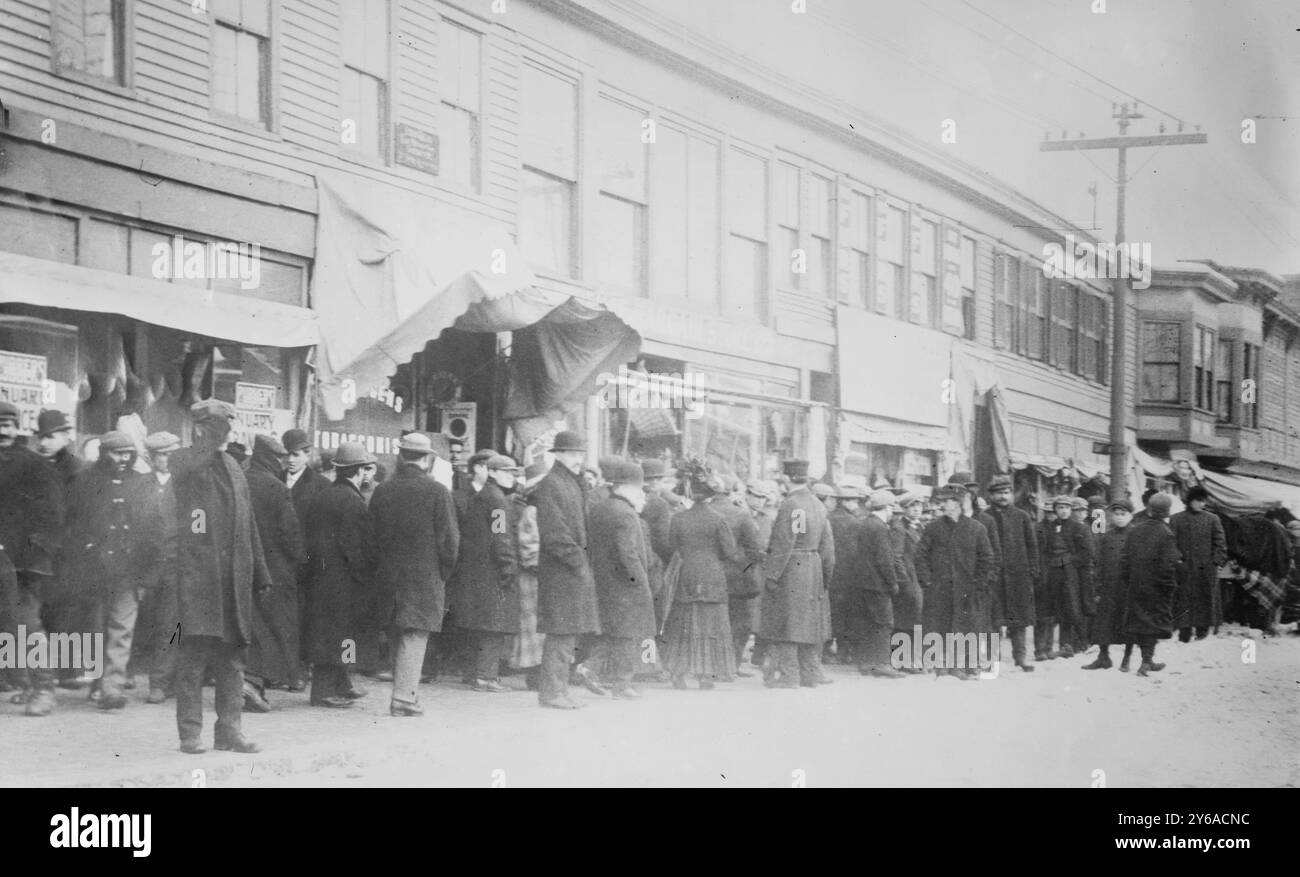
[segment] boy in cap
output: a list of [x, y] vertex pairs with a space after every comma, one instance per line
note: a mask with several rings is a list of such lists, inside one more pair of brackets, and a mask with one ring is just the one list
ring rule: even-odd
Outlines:
[[1122, 570], [1120, 565], [1125, 541], [1128, 536], [1133, 518], [1133, 505], [1129, 499], [1121, 499], [1110, 503], [1110, 521], [1106, 531], [1099, 536], [1096, 568], [1097, 588], [1097, 607], [1093, 617], [1092, 636], [1099, 646], [1099, 655], [1094, 661], [1083, 666], [1085, 670], [1110, 669], [1113, 665], [1109, 653], [1110, 644], [1121, 642], [1125, 645], [1120, 671], [1128, 672], [1134, 643], [1123, 631], [1126, 604], [1121, 586]]
[[1041, 571], [1038, 537], [1033, 520], [1027, 512], [1014, 506], [1012, 501], [1013, 483], [1009, 476], [997, 476], [990, 481], [988, 488], [991, 505], [988, 515], [1002, 549], [1002, 563], [999, 574], [992, 579], [992, 627], [999, 632], [1004, 625], [1011, 639], [1014, 663], [1027, 673], [1035, 669], [1029, 659], [1026, 637], [1026, 628], [1035, 622], [1035, 583], [1039, 580]]
[[[917, 575], [925, 595], [923, 611], [925, 633], [977, 635], [987, 632], [988, 581], [993, 567], [992, 549], [985, 527], [964, 514], [963, 489], [955, 484], [936, 490], [935, 498], [942, 504], [942, 516], [927, 526], [921, 537], [916, 556]], [[978, 679], [980, 654], [967, 654], [956, 662], [962, 666], [935, 667], [937, 676], [948, 674], [967, 681]]]
[[[1073, 503], [1071, 496], [1060, 495], [1052, 500], [1052, 516], [1040, 523], [1038, 537], [1044, 565], [1041, 588], [1035, 593], [1035, 658], [1040, 661], [1062, 657], [1073, 657], [1077, 646], [1082, 650], [1084, 610], [1082, 603], [1083, 587], [1091, 580], [1093, 544], [1087, 526], [1072, 519]], [[1060, 622], [1060, 651], [1052, 651], [1052, 639], [1056, 622]]]

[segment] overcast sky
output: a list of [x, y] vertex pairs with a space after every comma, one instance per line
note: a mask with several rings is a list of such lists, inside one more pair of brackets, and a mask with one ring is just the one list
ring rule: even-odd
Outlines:
[[[956, 121], [955, 156], [991, 173], [1071, 221], [1091, 227], [1094, 210], [1089, 184], [1097, 182], [1098, 236], [1113, 237], [1115, 216], [1115, 151], [1076, 153], [1039, 153], [1043, 134], [1097, 137], [1119, 133], [1111, 116], [1111, 100], [1141, 99], [1146, 119], [1132, 124], [1130, 135], [1178, 130], [1165, 112], [1208, 134], [1209, 144], [1134, 150], [1129, 155], [1128, 241], [1150, 242], [1157, 266], [1197, 257], [1284, 274], [1300, 271], [1300, 2], [1272, 0], [1105, 0], [1105, 13], [1094, 13], [1092, 0], [806, 0], [807, 14], [794, 14], [789, 0], [646, 0], [647, 4], [712, 38], [918, 136], [938, 143], [943, 119]], [[1256, 123], [1256, 143], [1242, 143], [1242, 119], [1263, 115]]]

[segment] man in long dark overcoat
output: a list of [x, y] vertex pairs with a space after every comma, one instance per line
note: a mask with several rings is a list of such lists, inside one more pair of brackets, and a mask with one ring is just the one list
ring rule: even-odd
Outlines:
[[[306, 525], [309, 507], [314, 498], [331, 485], [331, 480], [311, 466], [312, 443], [306, 431], [294, 428], [286, 431], [280, 440], [286, 451], [283, 479], [289, 489], [295, 512], [306, 544]], [[308, 573], [309, 559], [305, 553], [298, 572], [300, 660], [306, 665], [305, 641], [300, 634], [305, 628], [304, 603], [301, 596], [306, 585], [306, 577]], [[291, 690], [302, 691], [303, 683], [301, 678], [290, 683]]]
[[335, 481], [312, 501], [308, 509], [307, 542], [311, 568], [304, 592], [307, 654], [313, 666], [310, 704], [322, 707], [343, 707], [362, 695], [353, 684], [348, 667], [355, 664], [362, 611], [369, 609], [376, 555], [370, 515], [362, 495], [362, 485], [374, 476], [377, 461], [360, 443], [343, 442], [334, 456]]
[[791, 480], [791, 487], [781, 504], [774, 521], [765, 570], [766, 580], [762, 597], [760, 634], [767, 644], [775, 669], [773, 678], [766, 682], [769, 688], [809, 687], [830, 682], [821, 665], [821, 650], [830, 636], [829, 586], [836, 566], [834, 538], [828, 522], [825, 506], [816, 499], [808, 487], [808, 460], [788, 460], [783, 463], [784, 474]]
[[[1059, 657], [1068, 658], [1087, 647], [1083, 642], [1085, 612], [1090, 613], [1094, 607], [1082, 605], [1085, 585], [1091, 581], [1094, 543], [1088, 526], [1072, 518], [1073, 502], [1071, 497], [1063, 495], [1053, 498], [1051, 508], [1052, 514], [1038, 525], [1038, 538], [1043, 568], [1040, 587], [1035, 595], [1035, 658], [1040, 661]], [[1059, 651], [1052, 651], [1052, 638], [1057, 621], [1060, 626]]]
[[518, 632], [520, 606], [514, 512], [506, 490], [513, 492], [519, 468], [513, 458], [494, 453], [480, 464], [488, 475], [476, 493], [469, 496], [461, 520], [461, 548], [456, 569], [448, 585], [450, 613], [458, 628], [465, 631], [471, 663], [463, 676], [475, 691], [502, 692], [511, 690], [499, 682], [500, 668], [510, 636]]
[[263, 599], [255, 602], [253, 617], [253, 635], [245, 678], [245, 709], [263, 713], [271, 708], [265, 697], [266, 683], [291, 683], [300, 677], [300, 623], [298, 573], [305, 551], [301, 525], [297, 518], [290, 491], [281, 479], [285, 449], [275, 436], [257, 435], [246, 476], [265, 559], [272, 579], [272, 591]]
[[1120, 563], [1122, 590], [1125, 607], [1122, 629], [1125, 635], [1137, 642], [1143, 660], [1137, 675], [1142, 676], [1164, 669], [1165, 664], [1153, 661], [1157, 640], [1171, 637], [1173, 629], [1172, 608], [1181, 559], [1176, 538], [1166, 522], [1172, 505], [1172, 499], [1169, 494], [1157, 493], [1147, 502], [1147, 520], [1132, 525], [1132, 531], [1124, 541]]
[[259, 748], [241, 734], [244, 662], [251, 637], [254, 594], [263, 599], [273, 583], [265, 561], [244, 471], [224, 450], [235, 419], [234, 406], [217, 400], [202, 400], [189, 409], [196, 429], [194, 446], [176, 453], [171, 461], [177, 517], [175, 552], [177, 615], [180, 626], [180, 646], [176, 674], [177, 720], [182, 752], [202, 753], [202, 686], [206, 669], [215, 676], [217, 721], [213, 744], [219, 749], [253, 753]]
[[1189, 489], [1186, 498], [1186, 509], [1172, 516], [1169, 525], [1175, 536], [1182, 561], [1178, 585], [1174, 598], [1173, 623], [1181, 642], [1189, 642], [1193, 634], [1200, 640], [1222, 622], [1222, 600], [1217, 571], [1227, 560], [1225, 533], [1219, 517], [1205, 508], [1209, 493], [1199, 485]]
[[[890, 655], [891, 636], [894, 626], [893, 599], [900, 589], [889, 522], [897, 497], [890, 490], [882, 489], [873, 491], [868, 500], [868, 516], [859, 522], [856, 570], [850, 581], [852, 637], [858, 642], [857, 659], [860, 673], [880, 678], [902, 678], [905, 674], [891, 666]], [[840, 555], [837, 541], [837, 571], [845, 561]]]
[[557, 462], [529, 495], [529, 502], [537, 508], [540, 550], [538, 572], [538, 632], [546, 634], [539, 685], [539, 702], [544, 708], [575, 709], [579, 705], [568, 696], [568, 678], [578, 635], [600, 633], [599, 612], [594, 582], [587, 553], [588, 544], [586, 487], [582, 477], [585, 443], [577, 433], [562, 430], [555, 438], [551, 450]]
[[738, 556], [726, 564], [728, 596], [728, 611], [737, 671], [742, 660], [744, 649], [752, 632], [752, 602], [761, 592], [762, 582], [752, 574], [755, 569], [761, 567], [766, 547], [760, 543], [758, 528], [753, 516], [747, 508], [736, 505], [728, 494], [719, 494], [709, 500], [709, 506], [727, 522], [737, 546]]
[[646, 528], [639, 516], [644, 499], [642, 468], [637, 464], [620, 460], [607, 467], [605, 477], [611, 496], [592, 505], [589, 511], [589, 551], [599, 610], [601, 632], [589, 662], [603, 668], [612, 683], [611, 693], [617, 698], [634, 699], [642, 696], [632, 683], [643, 649], [652, 641], [656, 630], [650, 576], [652, 548], [646, 537]]
[[1026, 628], [1035, 623], [1034, 589], [1041, 572], [1037, 534], [1034, 522], [1029, 514], [1012, 503], [1013, 483], [1008, 476], [996, 476], [988, 484], [988, 493], [991, 503], [988, 515], [1000, 545], [1002, 562], [999, 572], [991, 577], [991, 601], [992, 627], [999, 632], [1004, 625], [1011, 640], [1014, 663], [1024, 671], [1031, 672], [1035, 669], [1028, 655]]
[[1128, 535], [1132, 531], [1133, 507], [1131, 500], [1121, 499], [1112, 502], [1109, 507], [1110, 519], [1104, 532], [1097, 534], [1095, 571], [1097, 603], [1091, 626], [1091, 636], [1099, 647], [1099, 656], [1083, 668], [1089, 670], [1110, 669], [1113, 665], [1108, 652], [1111, 644], [1124, 643], [1124, 654], [1120, 669], [1124, 672], [1128, 672], [1133, 642], [1124, 632], [1123, 627], [1128, 593], [1121, 587], [1123, 547]]
[[397, 637], [390, 715], [397, 717], [418, 716], [424, 712], [418, 701], [418, 689], [429, 633], [441, 631], [445, 609], [445, 582], [455, 566], [460, 548], [460, 532], [450, 490], [430, 477], [434, 454], [430, 437], [416, 431], [400, 439], [397, 469], [393, 477], [377, 487], [369, 507], [377, 543], [378, 564], [375, 575], [376, 586], [392, 595], [391, 621]]
[[[987, 617], [988, 579], [993, 566], [992, 549], [984, 525], [963, 513], [962, 489], [951, 485], [936, 491], [935, 498], [940, 501], [942, 513], [923, 530], [916, 556], [917, 575], [924, 594], [923, 623], [925, 635], [979, 635], [987, 632], [984, 623]], [[935, 670], [940, 675], [946, 673], [968, 680], [978, 679], [978, 667], [971, 667], [974, 656], [967, 647], [964, 659], [957, 655], [956, 666], [946, 666], [949, 649], [944, 645], [945, 658]]]
[[[35, 451], [54, 468], [59, 494], [61, 520], [66, 520], [72, 488], [83, 467], [81, 459], [76, 455], [73, 425], [65, 413], [57, 410], [42, 410], [38, 418]], [[68, 633], [86, 630], [93, 620], [93, 608], [79, 592], [61, 564], [62, 541], [54, 553], [54, 574], [47, 583], [41, 603], [41, 614], [47, 631]], [[76, 680], [81, 674], [80, 668], [60, 667], [57, 672], [59, 687], [77, 689], [81, 684]]]
[[836, 644], [836, 657], [839, 663], [846, 664], [862, 659], [863, 638], [865, 619], [860, 616], [866, 610], [856, 598], [857, 578], [862, 574], [860, 557], [863, 547], [865, 517], [857, 514], [858, 488], [846, 484], [833, 489], [827, 485], [818, 484], [813, 487], [825, 495], [820, 497], [828, 507], [827, 521], [832, 533], [836, 556], [836, 566], [829, 588], [831, 632]]

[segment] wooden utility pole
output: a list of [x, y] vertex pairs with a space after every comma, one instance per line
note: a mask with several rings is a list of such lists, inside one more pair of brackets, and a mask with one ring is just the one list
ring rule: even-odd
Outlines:
[[[1113, 341], [1111, 349], [1111, 422], [1109, 447], [1111, 501], [1126, 498], [1127, 450], [1125, 433], [1128, 347], [1126, 343], [1127, 308], [1130, 292], [1130, 282], [1127, 270], [1117, 271], [1113, 283]], [[1125, 214], [1127, 175], [1127, 149], [1140, 147], [1203, 144], [1208, 140], [1204, 133], [1128, 136], [1127, 131], [1131, 121], [1145, 117], [1126, 103], [1114, 110], [1111, 117], [1117, 120], [1120, 136], [1114, 137], [1040, 142], [1040, 151], [1060, 151], [1117, 149], [1117, 215], [1115, 236], [1116, 252], [1125, 245]], [[1073, 261], [1075, 253], [1067, 253], [1066, 258]]]

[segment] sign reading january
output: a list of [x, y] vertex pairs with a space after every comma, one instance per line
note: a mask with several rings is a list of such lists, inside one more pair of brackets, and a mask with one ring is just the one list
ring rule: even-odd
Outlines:
[[18, 406], [20, 413], [19, 431], [35, 434], [39, 413], [46, 403], [49, 384], [47, 377], [47, 362], [46, 357], [5, 351], [0, 351], [0, 401], [6, 401]]

